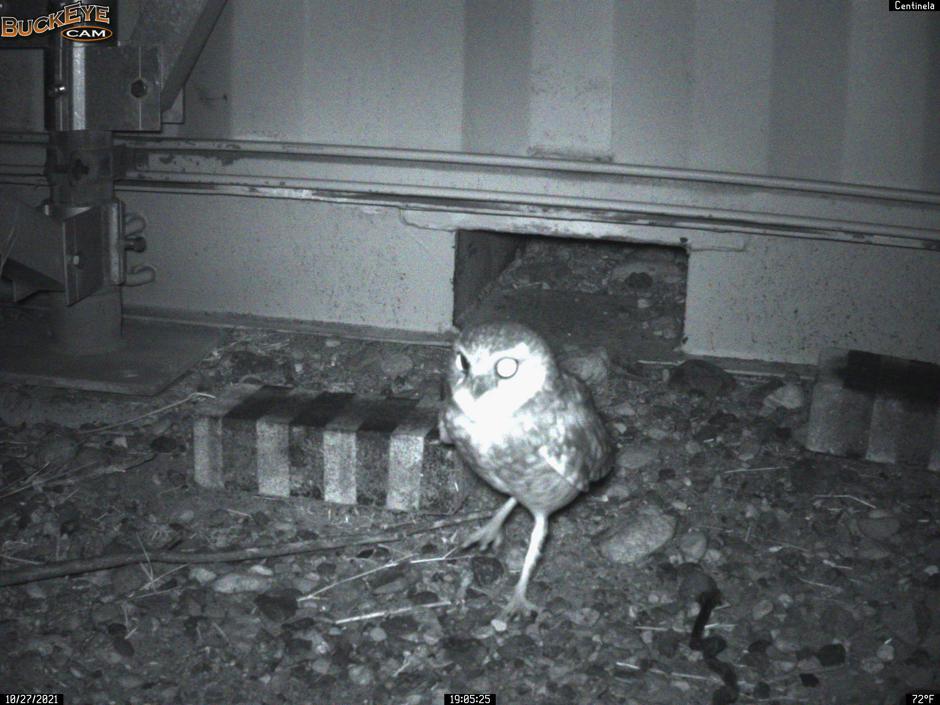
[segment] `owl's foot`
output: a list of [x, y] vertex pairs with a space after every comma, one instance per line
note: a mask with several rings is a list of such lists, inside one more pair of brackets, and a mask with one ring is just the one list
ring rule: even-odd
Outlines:
[[494, 550], [498, 549], [502, 542], [501, 521], [498, 525], [491, 521], [471, 534], [463, 543], [461, 548], [465, 549], [475, 544], [479, 546], [480, 550], [484, 551], [492, 545]]
[[502, 539], [501, 532], [501, 528], [505, 520], [514, 508], [518, 502], [515, 498], [510, 498], [504, 504], [491, 518], [485, 525], [470, 535], [466, 541], [462, 544], [461, 548], [464, 549], [474, 544], [478, 544], [481, 550], [486, 550], [491, 544], [496, 550], [501, 544]]
[[507, 621], [517, 618], [522, 619], [526, 619], [532, 615], [538, 614], [539, 608], [532, 602], [527, 599], [524, 594], [515, 591], [511, 599], [501, 612], [501, 617]]

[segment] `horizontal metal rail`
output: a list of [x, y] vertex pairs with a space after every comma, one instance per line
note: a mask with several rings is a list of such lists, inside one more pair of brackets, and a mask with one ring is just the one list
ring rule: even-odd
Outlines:
[[[940, 250], [940, 194], [881, 187], [699, 171], [564, 160], [363, 147], [249, 141], [188, 140], [132, 136], [117, 140], [128, 149], [129, 169], [117, 190], [297, 199], [386, 206], [415, 210], [563, 221], [611, 223], [629, 227], [665, 227], [707, 232], [688, 234], [691, 241], [708, 238], [708, 231], [777, 235]], [[43, 183], [36, 151], [45, 143], [44, 135], [0, 135], [0, 182], [39, 186]]]

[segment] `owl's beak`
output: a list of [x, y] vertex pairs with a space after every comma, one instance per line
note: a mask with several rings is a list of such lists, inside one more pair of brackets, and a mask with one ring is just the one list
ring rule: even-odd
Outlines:
[[494, 385], [492, 380], [487, 376], [476, 376], [469, 381], [471, 394], [474, 399], [479, 399], [484, 394], [492, 389]]

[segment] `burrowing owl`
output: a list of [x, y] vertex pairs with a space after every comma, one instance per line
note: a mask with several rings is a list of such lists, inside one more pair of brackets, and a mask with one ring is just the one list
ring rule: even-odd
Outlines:
[[494, 488], [510, 497], [488, 522], [468, 538], [465, 547], [477, 542], [483, 548], [499, 546], [501, 526], [518, 502], [523, 504], [534, 516], [534, 525], [519, 582], [504, 612], [508, 615], [536, 610], [526, 596], [527, 586], [548, 531], [548, 516], [569, 503], [593, 481], [601, 479], [608, 471], [611, 442], [584, 383], [558, 368], [548, 345], [533, 330], [516, 323], [490, 323], [467, 328], [457, 339], [448, 375], [447, 395], [440, 419], [442, 441], [454, 443], [462, 460]]

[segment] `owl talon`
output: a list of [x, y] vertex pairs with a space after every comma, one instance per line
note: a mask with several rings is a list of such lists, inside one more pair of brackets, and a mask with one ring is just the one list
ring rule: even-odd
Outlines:
[[509, 603], [505, 606], [501, 612], [501, 617], [507, 621], [517, 618], [522, 619], [526, 619], [533, 615], [537, 615], [540, 610], [538, 606], [519, 593], [514, 593]]
[[466, 549], [475, 544], [478, 544], [480, 551], [486, 551], [491, 545], [495, 551], [499, 548], [502, 542], [502, 537], [500, 527], [492, 527], [488, 524], [473, 532], [465, 541], [460, 548]]

